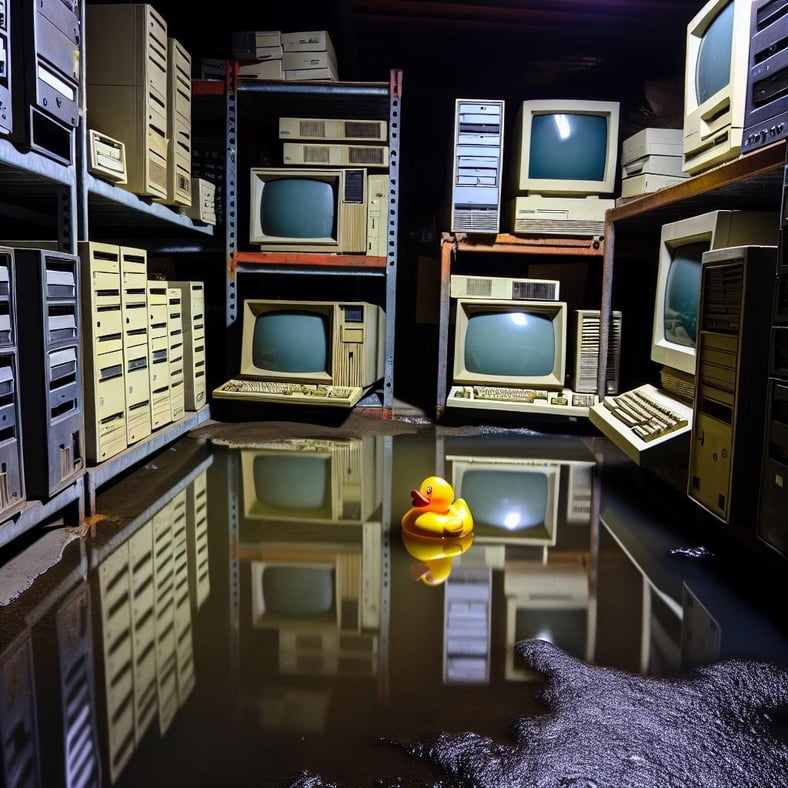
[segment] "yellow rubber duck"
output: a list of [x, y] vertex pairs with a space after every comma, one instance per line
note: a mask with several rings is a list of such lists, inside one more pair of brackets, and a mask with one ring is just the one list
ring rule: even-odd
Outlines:
[[441, 537], [446, 536], [459, 537], [471, 532], [473, 528], [473, 518], [466, 502], [461, 498], [454, 500], [454, 490], [446, 480], [437, 476], [428, 476], [422, 483], [419, 489], [411, 490], [412, 506], [403, 516], [401, 522], [403, 529], [407, 531]]

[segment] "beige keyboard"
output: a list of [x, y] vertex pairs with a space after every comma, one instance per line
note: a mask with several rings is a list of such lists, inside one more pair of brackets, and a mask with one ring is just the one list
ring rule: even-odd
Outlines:
[[222, 399], [229, 399], [250, 402], [302, 405], [320, 405], [336, 407], [353, 407], [363, 396], [364, 391], [361, 387], [345, 386], [335, 386], [319, 384], [302, 384], [246, 379], [232, 379], [213, 390], [213, 396]]
[[554, 390], [512, 387], [471, 385], [464, 386], [452, 386], [446, 401], [447, 407], [497, 410], [573, 416], [587, 416], [588, 410], [597, 400], [594, 394], [574, 392], [568, 389]]
[[648, 396], [646, 392], [638, 389], [634, 389], [617, 396], [606, 397], [603, 402], [604, 406], [620, 421], [630, 428], [633, 433], [643, 441], [648, 442], [683, 429], [689, 426], [689, 420], [673, 409]]

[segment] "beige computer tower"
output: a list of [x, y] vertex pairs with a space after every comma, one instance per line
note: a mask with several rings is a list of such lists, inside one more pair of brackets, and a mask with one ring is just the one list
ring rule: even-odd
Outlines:
[[81, 303], [83, 317], [82, 352], [84, 371], [84, 421], [85, 449], [88, 462], [96, 464], [108, 459], [127, 447], [125, 386], [123, 361], [120, 251], [119, 246], [87, 241], [78, 245], [81, 268]]
[[181, 290], [168, 284], [167, 290], [168, 304], [168, 350], [170, 385], [170, 399], [171, 421], [176, 421], [182, 418], [184, 414], [184, 346], [182, 310], [182, 297]]
[[121, 187], [142, 196], [167, 199], [168, 157], [168, 52], [167, 23], [150, 4], [90, 4], [85, 6], [85, 54], [86, 110], [89, 126], [125, 144], [127, 183]]
[[152, 430], [158, 429], [171, 421], [171, 413], [169, 367], [168, 298], [166, 280], [149, 280], [147, 284], [148, 292], [148, 335], [151, 419]]
[[161, 202], [190, 208], [192, 201], [191, 168], [192, 128], [191, 56], [177, 40], [171, 37], [168, 40], [168, 119], [167, 130], [168, 148], [167, 197]]
[[205, 311], [204, 286], [202, 282], [194, 281], [170, 281], [171, 286], [177, 287], [181, 290], [184, 339], [184, 401], [186, 411], [198, 411], [207, 403], [205, 340]]
[[131, 247], [120, 247], [121, 277], [121, 299], [123, 319], [123, 352], [126, 386], [127, 428], [127, 443], [131, 445], [150, 435], [152, 428], [151, 418], [148, 331], [147, 276], [147, 251]]

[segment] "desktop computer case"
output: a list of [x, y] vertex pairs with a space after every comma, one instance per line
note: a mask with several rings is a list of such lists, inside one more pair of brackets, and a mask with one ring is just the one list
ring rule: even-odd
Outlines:
[[[581, 309], [576, 311], [575, 355], [573, 389], [575, 392], [596, 393], [597, 387], [600, 324], [600, 310]], [[609, 331], [608, 355], [604, 395], [618, 394], [619, 389], [620, 354], [622, 325], [622, 313], [614, 310], [611, 314], [611, 323]]]
[[12, 59], [12, 40], [11, 36], [12, 28], [10, 16], [10, 0], [0, 0], [0, 135], [9, 135], [13, 132], [12, 79], [13, 70]]
[[126, 405], [122, 334], [123, 330], [119, 246], [93, 242], [81, 242], [78, 249], [82, 268], [82, 314], [90, 317], [84, 321], [82, 346], [85, 374], [84, 409], [86, 458], [89, 463], [97, 464], [117, 454], [127, 447]]
[[451, 232], [497, 233], [499, 229], [503, 171], [504, 133], [504, 101], [457, 99], [455, 103], [455, 119], [451, 203]]
[[168, 144], [167, 167], [167, 196], [163, 202], [188, 208], [192, 203], [191, 165], [192, 123], [191, 56], [175, 38], [168, 38], [168, 119], [167, 132]]
[[123, 142], [126, 149], [127, 183], [122, 187], [139, 195], [166, 200], [168, 173], [168, 49], [167, 24], [150, 4], [100, 4], [86, 6], [86, 92], [87, 118], [89, 126]]
[[171, 411], [170, 420], [175, 422], [184, 416], [184, 345], [181, 292], [179, 288], [174, 287], [168, 282], [167, 290], [168, 306], [168, 350], [170, 385], [170, 407]]
[[205, 304], [203, 283], [196, 281], [171, 281], [170, 285], [181, 289], [184, 345], [184, 392], [185, 410], [190, 411], [198, 411], [207, 403], [206, 375], [205, 336]]
[[145, 250], [129, 247], [120, 247], [121, 271], [121, 299], [123, 319], [123, 344], [126, 390], [127, 422], [127, 444], [131, 445], [150, 435], [152, 428], [150, 395], [147, 277], [147, 254]]
[[13, 36], [12, 54], [13, 58], [11, 96], [14, 105], [12, 137], [23, 145], [68, 164], [73, 163], [73, 132], [79, 121], [80, 91], [80, 50], [82, 39], [80, 13], [80, 3], [76, 0], [14, 0], [11, 4]]
[[768, 347], [771, 315], [764, 305], [770, 302], [775, 287], [777, 252], [776, 247], [750, 246], [738, 248], [741, 254], [733, 258], [730, 249], [707, 252], [703, 256], [697, 345], [696, 382], [687, 493], [703, 508], [727, 525], [751, 527], [757, 509], [768, 372], [767, 353], [757, 353], [755, 349]]
[[171, 414], [169, 360], [168, 305], [167, 286], [166, 281], [148, 280], [148, 306], [149, 368], [150, 380], [152, 429], [158, 429], [171, 421]]
[[0, 474], [0, 517], [5, 519], [21, 509], [25, 502], [25, 491], [23, 471], [23, 451], [20, 410], [16, 316], [16, 285], [13, 249], [0, 247], [0, 425], [0, 463], [3, 470]]
[[17, 303], [25, 303], [25, 309], [18, 314], [20, 378], [20, 395], [24, 402], [21, 412], [24, 441], [24, 464], [25, 486], [28, 498], [50, 498], [66, 487], [80, 475], [85, 463], [83, 417], [80, 288], [80, 263], [78, 255], [33, 248], [16, 248], [15, 265], [17, 280]]

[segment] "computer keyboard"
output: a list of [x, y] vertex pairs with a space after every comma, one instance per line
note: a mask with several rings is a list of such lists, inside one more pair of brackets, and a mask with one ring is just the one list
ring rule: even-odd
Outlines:
[[589, 419], [629, 456], [640, 464], [679, 458], [688, 452], [692, 425], [692, 407], [651, 384], [647, 384], [614, 396], [609, 396], [589, 409]]
[[596, 395], [588, 393], [576, 393], [569, 389], [556, 390], [479, 385], [452, 386], [447, 398], [446, 407], [458, 407], [476, 409], [575, 416], [587, 416], [589, 407], [598, 401]]
[[251, 379], [232, 379], [213, 390], [213, 396], [222, 399], [232, 399], [250, 402], [290, 404], [323, 405], [338, 407], [352, 407], [360, 400], [364, 392], [361, 387], [347, 386], [335, 386], [320, 384], [301, 384]]
[[617, 396], [606, 397], [603, 402], [604, 406], [616, 417], [632, 430], [638, 437], [647, 442], [669, 434], [684, 427], [688, 426], [689, 421], [671, 407], [667, 407], [649, 396], [645, 392], [636, 389]]

